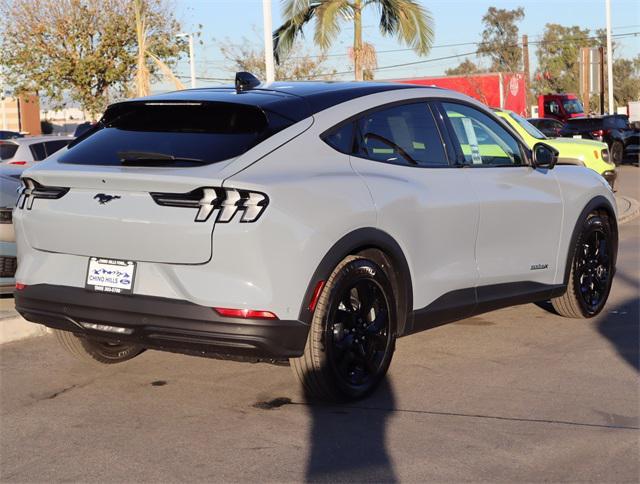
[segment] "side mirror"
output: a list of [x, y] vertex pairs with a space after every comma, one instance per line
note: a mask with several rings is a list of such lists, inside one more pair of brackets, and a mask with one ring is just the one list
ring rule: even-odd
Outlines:
[[552, 169], [556, 164], [558, 160], [559, 151], [547, 144], [540, 142], [535, 144], [532, 151], [533, 165], [536, 168], [541, 168]]

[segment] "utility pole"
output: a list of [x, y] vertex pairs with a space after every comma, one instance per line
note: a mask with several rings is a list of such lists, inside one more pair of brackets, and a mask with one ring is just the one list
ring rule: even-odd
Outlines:
[[579, 64], [580, 68], [580, 73], [579, 77], [580, 83], [580, 93], [582, 98], [582, 102], [586, 112], [589, 113], [590, 95], [590, 49], [589, 47], [582, 47], [580, 50], [580, 60]]
[[523, 59], [524, 74], [525, 78], [526, 106], [526, 114], [529, 115], [529, 94], [530, 72], [529, 56], [528, 39], [528, 35], [524, 34], [522, 37]]
[[600, 46], [598, 50], [599, 50], [599, 66], [600, 74], [599, 79], [600, 87], [599, 85], [600, 113], [603, 116], [605, 112], [605, 92], [604, 69], [604, 61], [605, 63], [604, 54], [604, 47]]
[[275, 79], [275, 72], [273, 48], [272, 7], [271, 0], [262, 0], [263, 6], [263, 19], [264, 41], [265, 69], [267, 83], [272, 83]]
[[615, 114], [614, 107], [614, 96], [613, 73], [612, 65], [613, 61], [611, 29], [611, 0], [605, 0], [606, 14], [606, 32], [607, 54], [607, 71], [608, 93], [608, 108], [609, 114]]

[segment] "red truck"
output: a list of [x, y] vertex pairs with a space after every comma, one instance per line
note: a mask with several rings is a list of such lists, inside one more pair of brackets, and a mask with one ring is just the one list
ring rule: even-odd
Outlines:
[[569, 119], [586, 116], [581, 102], [575, 94], [547, 94], [538, 96], [538, 118], [552, 118], [565, 122]]
[[394, 80], [394, 82], [440, 87], [457, 91], [472, 97], [489, 106], [507, 109], [527, 117], [527, 91], [524, 73], [509, 74], [505, 73], [484, 73], [480, 74], [457, 76], [425, 77]]

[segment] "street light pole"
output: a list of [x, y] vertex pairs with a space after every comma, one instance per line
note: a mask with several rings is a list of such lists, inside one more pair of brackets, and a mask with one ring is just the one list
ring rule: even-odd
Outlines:
[[611, 0], [605, 0], [606, 14], [606, 33], [607, 55], [607, 70], [608, 88], [608, 92], [609, 114], [615, 114], [614, 107], [614, 96], [613, 73], [613, 69], [612, 65], [613, 61], [611, 27]]
[[197, 87], [196, 86], [195, 63], [194, 58], [194, 51], [193, 34], [189, 34], [189, 46], [190, 64], [191, 86], [193, 88]]
[[272, 83], [275, 79], [275, 73], [273, 49], [272, 24], [272, 11], [271, 0], [263, 0], [263, 19], [264, 41], [265, 65], [266, 83]]
[[188, 37], [189, 47], [190, 70], [191, 84], [191, 88], [195, 88], [196, 86], [195, 64], [194, 55], [194, 49], [193, 34], [189, 33], [181, 33], [176, 36], [177, 38], [183, 37]]

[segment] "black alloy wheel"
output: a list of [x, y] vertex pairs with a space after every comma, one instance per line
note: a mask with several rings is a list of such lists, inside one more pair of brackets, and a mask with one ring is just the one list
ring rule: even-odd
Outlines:
[[563, 295], [553, 298], [551, 302], [556, 312], [563, 316], [573, 318], [591, 318], [601, 312], [605, 305], [609, 295], [615, 270], [615, 261], [617, 250], [617, 242], [612, 221], [606, 213], [601, 211], [592, 213], [582, 222], [581, 231], [572, 250], [572, 258], [570, 262], [570, 271], [566, 291]]
[[575, 262], [574, 277], [576, 278], [578, 293], [586, 310], [590, 314], [597, 313], [610, 291], [612, 266], [608, 238], [602, 227], [594, 227], [584, 237], [576, 255]]
[[391, 334], [389, 322], [390, 309], [388, 300], [382, 287], [374, 279], [364, 278], [344, 285], [336, 295], [328, 313], [325, 338], [328, 356], [332, 369], [343, 385], [356, 389], [366, 387], [378, 379], [381, 372], [385, 370], [385, 358], [391, 343]]
[[337, 265], [326, 282], [317, 300], [304, 352], [301, 356], [290, 360], [295, 375], [304, 387], [305, 393], [309, 398], [337, 402], [351, 401], [366, 397], [374, 391], [384, 378], [391, 362], [395, 348], [396, 331], [396, 296], [385, 269], [372, 260], [359, 256], [348, 256]]

